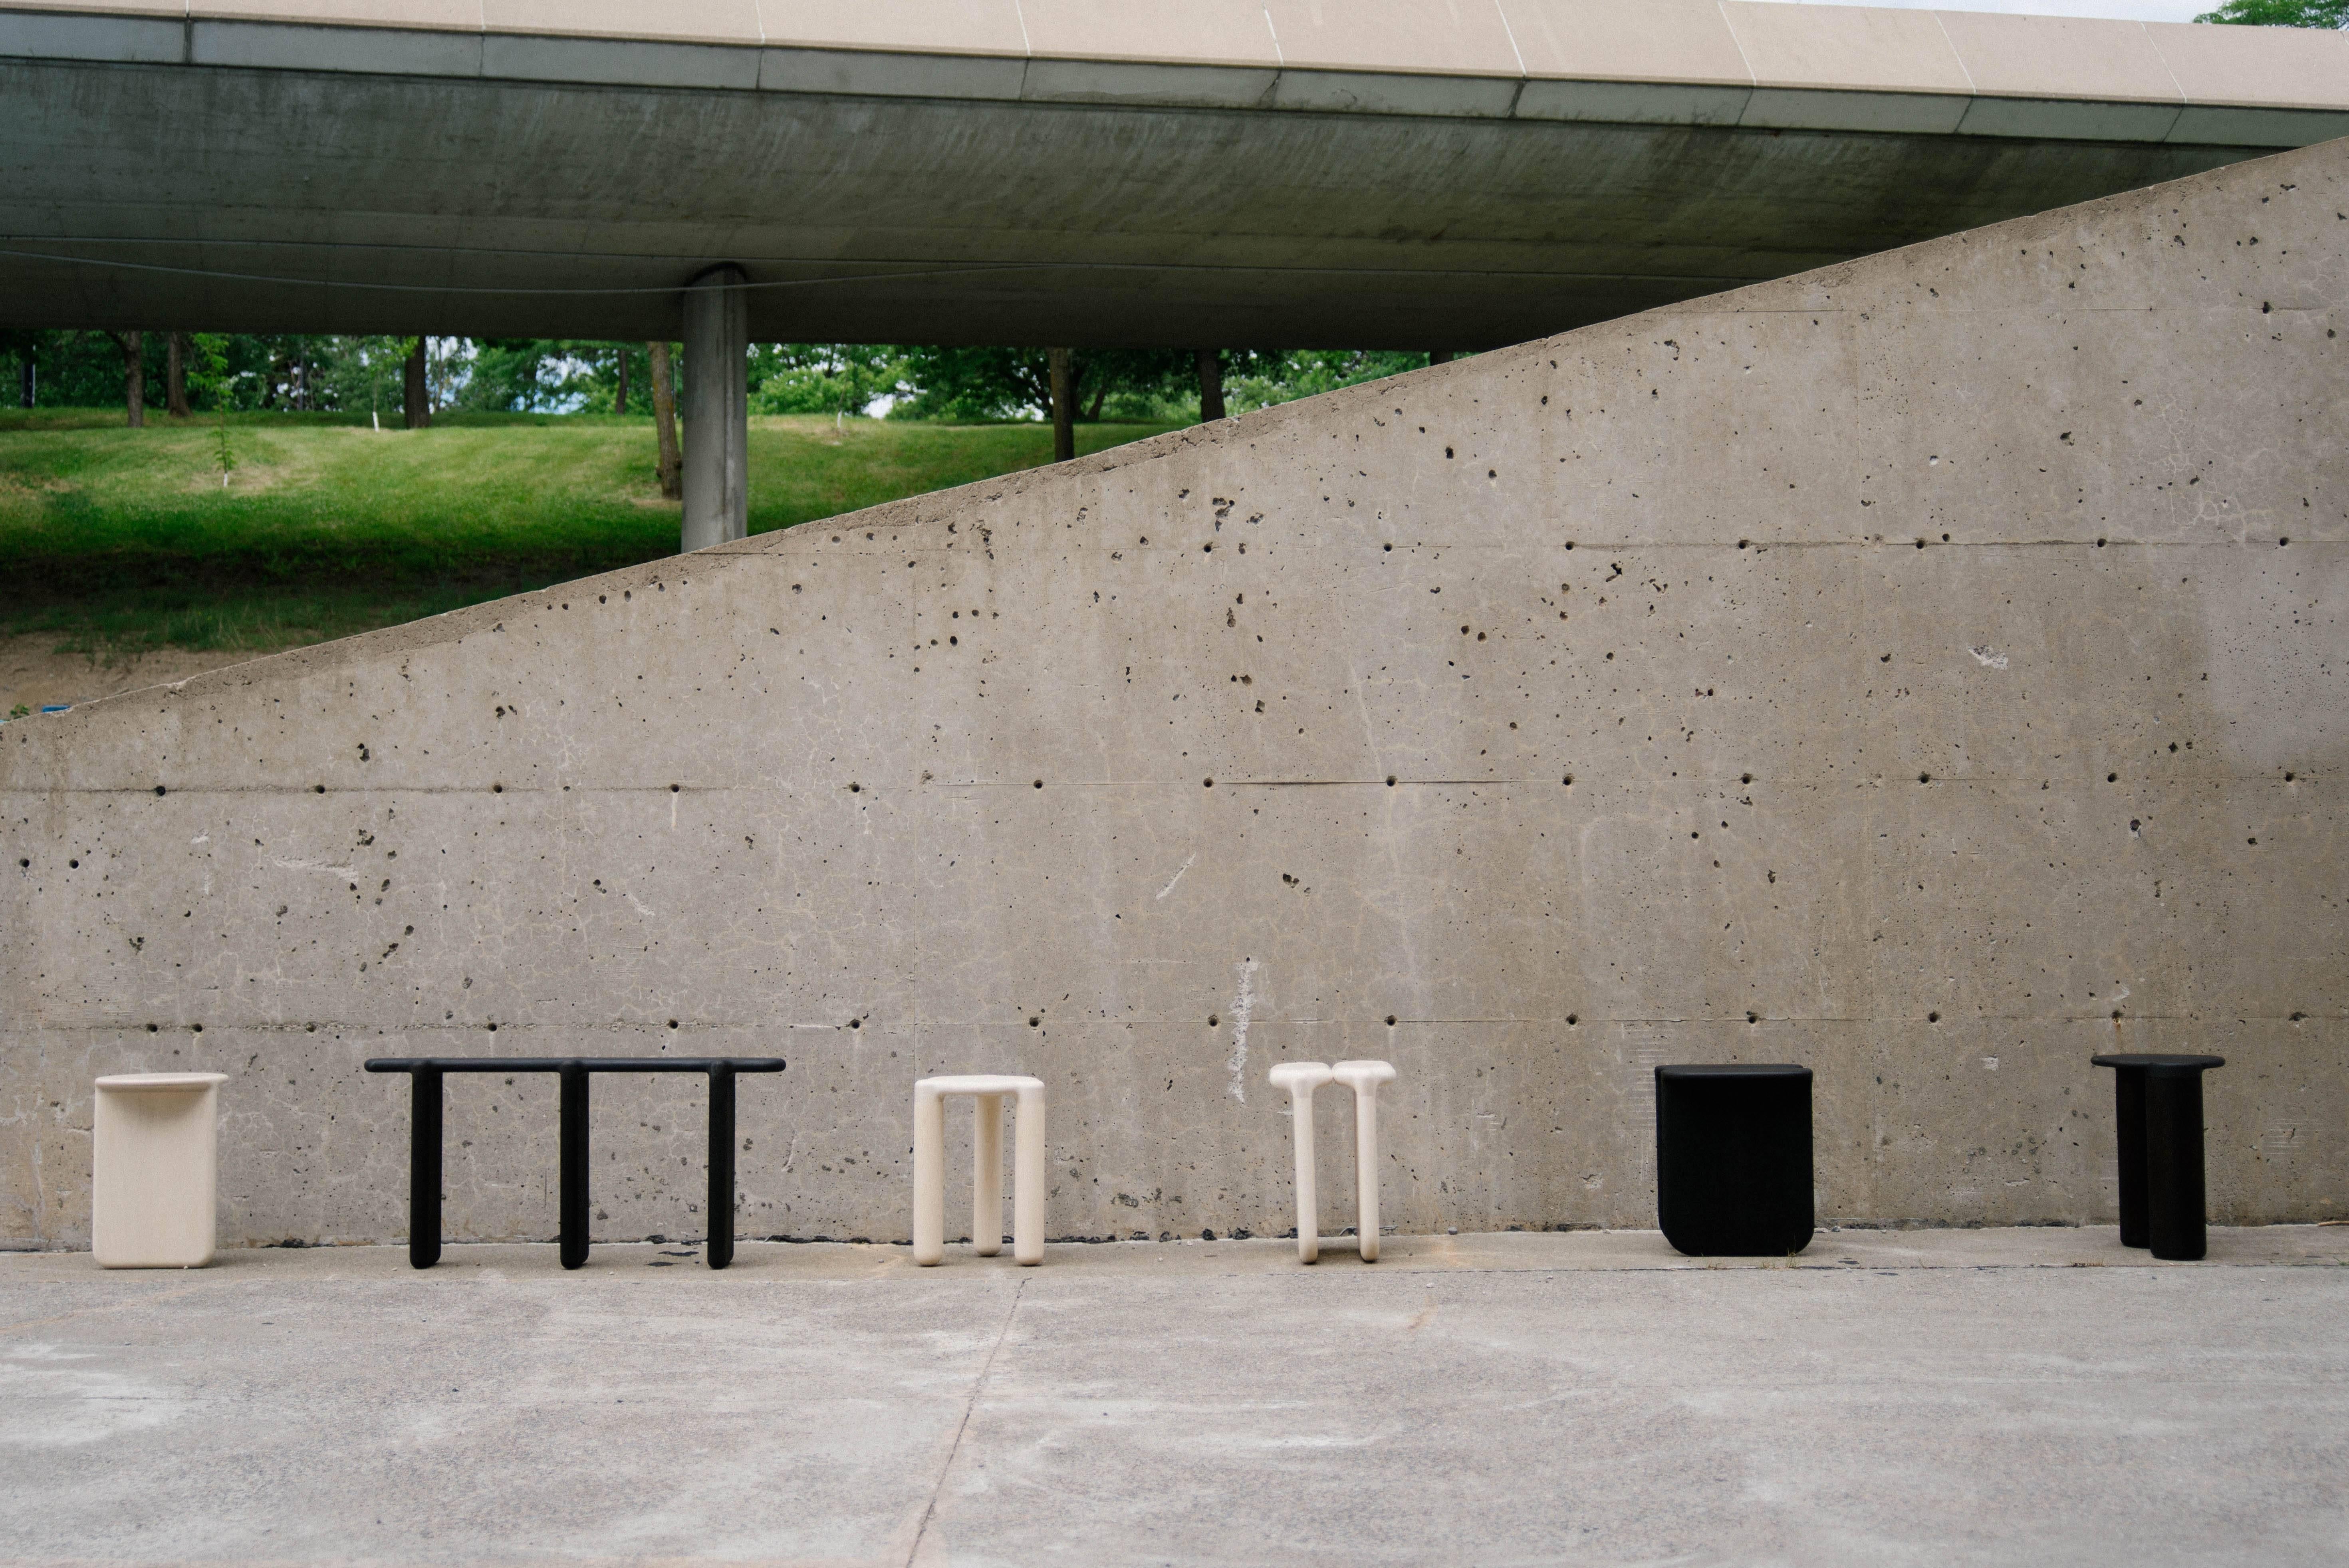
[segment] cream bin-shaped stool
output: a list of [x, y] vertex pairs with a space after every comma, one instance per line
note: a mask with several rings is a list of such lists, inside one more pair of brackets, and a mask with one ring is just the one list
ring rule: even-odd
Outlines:
[[917, 1265], [931, 1266], [942, 1261], [944, 1245], [944, 1096], [970, 1095], [975, 1099], [973, 1244], [978, 1256], [996, 1256], [1001, 1246], [1001, 1106], [1006, 1096], [1017, 1096], [1014, 1167], [1014, 1255], [1019, 1265], [1040, 1264], [1044, 1248], [1045, 1130], [1045, 1084], [1033, 1077], [970, 1075], [921, 1078], [915, 1085], [913, 1253]]
[[1312, 1112], [1313, 1095], [1319, 1088], [1334, 1081], [1347, 1085], [1355, 1095], [1359, 1221], [1356, 1228], [1361, 1259], [1376, 1263], [1380, 1250], [1377, 1092], [1380, 1086], [1397, 1078], [1395, 1068], [1383, 1060], [1349, 1060], [1330, 1066], [1317, 1062], [1282, 1063], [1271, 1068], [1269, 1078], [1275, 1087], [1287, 1088], [1290, 1094], [1299, 1212], [1297, 1230], [1299, 1261], [1309, 1264], [1319, 1259], [1318, 1202]]
[[228, 1075], [202, 1072], [114, 1075], [97, 1078], [93, 1148], [93, 1253], [99, 1265], [110, 1268], [193, 1268], [208, 1264], [216, 1250], [217, 1089]]

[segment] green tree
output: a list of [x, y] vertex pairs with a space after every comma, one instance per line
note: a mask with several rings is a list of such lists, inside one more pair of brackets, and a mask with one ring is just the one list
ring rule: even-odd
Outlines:
[[[910, 346], [901, 349], [913, 394], [892, 409], [892, 418], [994, 420], [1034, 418], [1050, 410], [1049, 349], [1039, 348]], [[1148, 417], [1154, 406], [1181, 399], [1195, 377], [1195, 356], [1191, 350], [1111, 349], [1073, 351], [1071, 367], [1075, 414], [1081, 420], [1096, 420], [1106, 415], [1127, 418]]]
[[864, 413], [877, 398], [905, 391], [909, 369], [903, 349], [887, 346], [820, 344], [780, 344], [767, 346], [753, 368], [751, 410], [764, 414], [833, 414], [836, 418]]
[[2349, 25], [2349, 0], [2228, 0], [2217, 9], [2196, 16], [2198, 23], [2338, 29]]
[[1423, 351], [1308, 350], [1226, 354], [1226, 397], [1229, 411], [1236, 414], [1427, 366], [1430, 356]]
[[550, 412], [564, 400], [562, 388], [564, 352], [557, 340], [486, 338], [471, 340], [471, 355], [465, 379], [456, 394], [456, 405], [461, 408], [487, 411]]
[[215, 459], [223, 490], [228, 486], [237, 460], [229, 428], [229, 351], [232, 340], [228, 334], [186, 334], [181, 367], [188, 401], [204, 400], [215, 410]]

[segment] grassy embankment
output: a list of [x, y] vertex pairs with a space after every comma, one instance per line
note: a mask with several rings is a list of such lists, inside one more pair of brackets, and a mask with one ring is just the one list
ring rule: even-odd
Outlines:
[[[0, 410], [0, 634], [55, 635], [60, 649], [111, 660], [161, 647], [263, 652], [341, 636], [676, 552], [678, 507], [657, 499], [650, 419], [593, 416], [451, 416], [427, 431], [371, 430], [366, 416], [241, 416], [228, 422], [234, 465], [222, 486], [217, 419], [206, 416], [129, 429], [119, 410]], [[757, 533], [1045, 463], [1050, 457], [1050, 429], [1040, 425], [957, 426], [780, 417], [751, 421], [750, 529]], [[1081, 453], [1156, 434], [1160, 427], [1080, 426]]]

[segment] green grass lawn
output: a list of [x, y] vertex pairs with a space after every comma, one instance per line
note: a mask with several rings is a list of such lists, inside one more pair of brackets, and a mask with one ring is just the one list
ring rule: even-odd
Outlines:
[[[609, 416], [445, 416], [428, 431], [372, 430], [366, 415], [233, 415], [226, 427], [233, 465], [222, 485], [219, 421], [208, 416], [129, 429], [119, 410], [0, 410], [0, 632], [56, 635], [60, 649], [111, 659], [161, 646], [264, 652], [336, 637], [676, 552], [679, 509], [657, 499], [652, 421]], [[964, 426], [807, 418], [753, 418], [750, 438], [750, 531], [765, 531], [1049, 462], [1051, 432], [1040, 424]], [[1081, 453], [1160, 433], [1160, 426], [1080, 425]]]

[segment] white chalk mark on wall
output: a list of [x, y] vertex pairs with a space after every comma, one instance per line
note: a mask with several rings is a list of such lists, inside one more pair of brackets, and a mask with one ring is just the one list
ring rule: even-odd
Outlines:
[[311, 871], [329, 872], [347, 881], [355, 880], [357, 874], [354, 867], [330, 865], [308, 861], [276, 859], [273, 863], [280, 869], [294, 871]]
[[1187, 859], [1171, 880], [1155, 896], [1156, 901], [1163, 901], [1170, 894], [1196, 860], [1198, 856], [1195, 853]]
[[1245, 1103], [1245, 1077], [1247, 1056], [1247, 1036], [1256, 998], [1252, 977], [1258, 966], [1257, 960], [1247, 958], [1237, 965], [1238, 982], [1232, 1006], [1234, 1035], [1233, 1049], [1227, 1063], [1230, 1078], [1229, 1092], [1236, 1100]]
[[2009, 666], [2009, 656], [1986, 645], [1975, 645], [1967, 650], [1980, 665], [2002, 671]]

